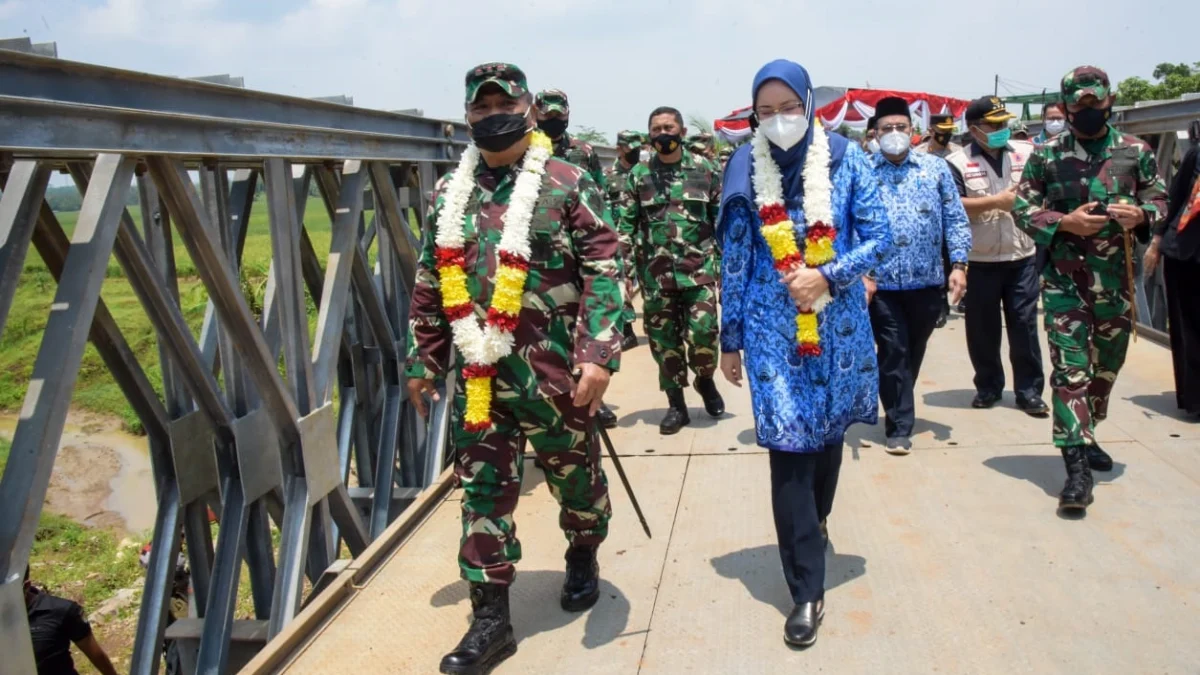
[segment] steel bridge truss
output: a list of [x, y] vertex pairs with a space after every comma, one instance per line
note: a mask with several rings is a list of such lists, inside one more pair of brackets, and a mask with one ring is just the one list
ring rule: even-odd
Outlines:
[[[185, 541], [195, 599], [193, 616], [172, 625], [172, 636], [199, 646], [187, 656], [198, 672], [221, 673], [236, 665], [235, 644], [246, 635], [269, 639], [279, 633], [301, 608], [307, 583], [318, 589], [343, 547], [357, 556], [445, 466], [449, 396], [443, 395], [426, 423], [407, 400], [403, 369], [406, 320], [418, 249], [409, 218], [419, 221], [432, 181], [457, 158], [465, 139], [462, 125], [0, 51], [0, 332], [11, 308], [31, 244], [58, 284], [0, 485], [0, 650], [12, 672], [34, 672], [22, 583], [86, 343], [92, 342], [147, 431], [158, 506], [131, 667], [133, 673], [156, 673], [165, 636], [176, 560]], [[161, 398], [100, 294], [111, 256], [115, 257], [156, 333], [162, 375]], [[260, 183], [270, 223], [271, 262], [260, 318], [239, 282], [250, 214]], [[199, 336], [184, 321], [174, 238], [181, 240], [209, 297]], [[43, 197], [55, 171], [67, 172], [84, 197], [77, 224], [70, 237]], [[317, 252], [304, 225], [309, 192], [314, 183], [332, 224], [330, 250]], [[242, 563], [248, 568], [255, 620], [234, 620]], [[141, 228], [124, 204], [134, 182], [140, 196]], [[306, 297], [319, 309], [311, 340]], [[207, 514], [215, 511], [221, 527], [214, 543]], [[368, 262], [373, 243], [379, 260]]]

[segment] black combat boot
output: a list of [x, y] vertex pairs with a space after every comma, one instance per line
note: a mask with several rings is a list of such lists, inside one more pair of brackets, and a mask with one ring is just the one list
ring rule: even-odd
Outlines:
[[624, 335], [622, 345], [622, 351], [628, 351], [639, 346], [639, 341], [632, 324], [626, 324], [624, 328]]
[[618, 424], [618, 420], [617, 415], [608, 408], [607, 405], [601, 404], [601, 405], [597, 412], [596, 417], [601, 426], [606, 429], [610, 429], [615, 428]]
[[1093, 486], [1093, 479], [1086, 455], [1085, 446], [1072, 446], [1061, 449], [1066, 467], [1067, 479], [1060, 495], [1059, 505], [1060, 509], [1085, 511], [1088, 505], [1092, 504], [1094, 500], [1092, 492]]
[[516, 653], [517, 646], [510, 620], [509, 595], [507, 586], [471, 583], [470, 596], [473, 612], [473, 622], [456, 648], [442, 659], [439, 672], [454, 675], [485, 675], [501, 662]]
[[816, 642], [819, 628], [824, 616], [824, 599], [795, 605], [785, 622], [784, 635], [785, 642], [791, 646], [801, 648], [809, 647]]
[[703, 399], [705, 410], [712, 418], [718, 418], [725, 412], [725, 407], [723, 399], [717, 390], [712, 377], [697, 377], [695, 384], [696, 389]]
[[571, 546], [566, 553], [566, 575], [561, 594], [561, 606], [565, 611], [578, 612], [589, 609], [597, 602], [599, 595], [599, 571], [596, 546]]
[[674, 388], [667, 391], [669, 406], [668, 410], [660, 424], [660, 434], [665, 435], [672, 435], [678, 433], [682, 427], [690, 424], [690, 419], [682, 388]]
[[1113, 459], [1097, 444], [1093, 443], [1085, 446], [1086, 457], [1091, 470], [1107, 472], [1113, 470]]

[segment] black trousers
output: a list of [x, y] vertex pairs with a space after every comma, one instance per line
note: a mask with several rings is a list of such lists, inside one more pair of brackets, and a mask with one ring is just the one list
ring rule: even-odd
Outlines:
[[1164, 276], [1168, 309], [1168, 321], [1178, 407], [1192, 414], [1200, 414], [1200, 262], [1185, 261], [1163, 256]]
[[877, 348], [879, 371], [879, 392], [885, 415], [885, 433], [888, 438], [912, 436], [915, 419], [914, 389], [925, 354], [928, 341], [933, 332], [942, 307], [942, 289], [937, 287], [904, 291], [877, 291], [869, 307], [870, 316]]
[[1040, 273], [1036, 255], [1023, 260], [995, 263], [971, 263], [968, 272], [968, 286], [972, 299], [965, 316], [968, 352], [975, 372], [974, 382], [977, 392], [1000, 396], [1005, 388], [1005, 376], [1001, 359], [1001, 304], [1009, 347], [1009, 356], [1014, 378], [1014, 390], [1018, 399], [1024, 400], [1041, 395], [1046, 385], [1037, 324], [1037, 305]]
[[819, 524], [831, 511], [842, 461], [843, 443], [828, 444], [823, 451], [815, 453], [769, 452], [773, 514], [783, 572], [794, 603], [814, 602], [823, 598], [825, 574], [825, 547]]

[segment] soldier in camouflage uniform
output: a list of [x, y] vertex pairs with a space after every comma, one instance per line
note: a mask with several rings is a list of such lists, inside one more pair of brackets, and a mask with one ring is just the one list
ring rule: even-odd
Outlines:
[[702, 131], [687, 138], [688, 149], [695, 155], [700, 155], [711, 162], [715, 160], [715, 140], [711, 133], [706, 131]]
[[[620, 229], [633, 240], [638, 256], [646, 325], [652, 353], [660, 369], [660, 387], [668, 394], [669, 408], [659, 427], [664, 435], [674, 434], [691, 422], [683, 393], [688, 383], [687, 368], [689, 364], [696, 376], [695, 388], [702, 395], [707, 413], [718, 418], [724, 411], [724, 403], [712, 379], [717, 363], [719, 325], [716, 302], [718, 245], [714, 237], [714, 225], [719, 207], [721, 189], [719, 177], [711, 163], [686, 149], [682, 140], [686, 131], [680, 112], [672, 108], [658, 108], [650, 114], [650, 136], [657, 153], [650, 161], [633, 167], [627, 179], [622, 201]], [[685, 334], [688, 353], [684, 353]]]
[[[584, 169], [599, 187], [602, 193], [607, 197], [607, 179], [595, 150], [589, 143], [574, 138], [566, 131], [569, 121], [569, 104], [566, 93], [556, 89], [548, 89], [538, 93], [534, 100], [539, 128], [551, 138], [554, 144], [554, 156]], [[602, 404], [596, 416], [605, 428], [616, 428], [619, 419], [607, 406]], [[545, 469], [539, 457], [534, 464], [540, 469]], [[607, 206], [605, 215], [610, 215]], [[615, 226], [616, 221], [609, 221]]]
[[[513, 516], [522, 483], [521, 440], [526, 437], [547, 468], [546, 483], [561, 507], [559, 521], [568, 542], [561, 606], [571, 612], [591, 607], [598, 598], [597, 546], [605, 539], [611, 513], [607, 484], [590, 428], [611, 374], [619, 368], [622, 297], [618, 239], [606, 218], [604, 198], [589, 174], [571, 163], [548, 159], [530, 226], [529, 269], [512, 353], [496, 362], [490, 428], [476, 433], [464, 427], [463, 357], [457, 350], [451, 362], [452, 333], [443, 305], [434, 227], [446, 204], [450, 174], [438, 181], [426, 224], [411, 308], [406, 374], [410, 399], [423, 416], [426, 412], [425, 395], [436, 395], [433, 382], [453, 370], [459, 373], [454, 400], [453, 442], [457, 451], [455, 473], [463, 489], [460, 569], [469, 586], [475, 620], [457, 648], [442, 659], [442, 673], [484, 673], [516, 650], [509, 614], [508, 591], [521, 550]], [[477, 320], [486, 320], [499, 264], [497, 252], [516, 178], [536, 125], [524, 74], [514, 65], [493, 62], [470, 70], [466, 78], [466, 118], [481, 158], [470, 185], [464, 223], [466, 284]]]
[[[606, 173], [608, 199], [613, 222], [620, 223], [620, 209], [622, 189], [632, 168], [639, 163], [641, 150], [646, 141], [642, 133], [631, 130], [618, 132], [617, 139], [618, 156]], [[638, 347], [638, 340], [633, 327], [636, 316], [633, 304], [637, 281], [636, 262], [632, 240], [628, 232], [620, 231], [619, 235], [621, 246], [623, 264], [626, 275], [626, 301], [624, 315], [624, 340], [622, 345], [623, 351]]]
[[1053, 440], [1064, 456], [1068, 478], [1060, 497], [1060, 508], [1083, 511], [1093, 501], [1091, 469], [1110, 471], [1113, 461], [1096, 443], [1094, 427], [1106, 417], [1112, 387], [1124, 361], [1131, 329], [1131, 290], [1126, 271], [1125, 239], [1136, 229], [1144, 233], [1166, 214], [1165, 186], [1158, 175], [1154, 154], [1145, 143], [1108, 125], [1113, 99], [1108, 76], [1098, 68], [1084, 65], [1069, 72], [1060, 83], [1070, 129], [1034, 152], [1025, 167], [1012, 210], [1018, 226], [1048, 251], [1049, 261], [1042, 272], [1042, 299], [1053, 371]]

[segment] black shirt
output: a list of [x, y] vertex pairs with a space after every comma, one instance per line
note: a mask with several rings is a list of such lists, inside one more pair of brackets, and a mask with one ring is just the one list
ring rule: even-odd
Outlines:
[[77, 603], [39, 591], [27, 611], [38, 675], [77, 675], [70, 652], [70, 643], [80, 641], [91, 635], [91, 628], [84, 615], [82, 607]]
[[[994, 157], [974, 141], [963, 151], [970, 157], [978, 156], [986, 160], [997, 176], [1003, 174], [1003, 167], [1004, 153], [1007, 152], [1007, 147], [1003, 148], [998, 155]], [[964, 177], [957, 167], [948, 162], [953, 177], [961, 198], [967, 196]]]
[[1169, 190], [1169, 207], [1167, 215], [1161, 220], [1156, 233], [1164, 235], [1160, 248], [1163, 255], [1179, 260], [1200, 262], [1200, 222], [1192, 222], [1183, 234], [1178, 232], [1179, 218], [1190, 197], [1194, 181], [1200, 180], [1200, 147], [1194, 146], [1188, 151], [1178, 169]]

